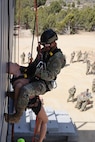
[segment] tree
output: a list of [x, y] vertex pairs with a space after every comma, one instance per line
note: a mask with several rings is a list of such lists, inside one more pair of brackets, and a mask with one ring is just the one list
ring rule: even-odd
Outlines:
[[[41, 7], [39, 6], [45, 5], [46, 1], [47, 0], [36, 0], [37, 4], [37, 7]], [[34, 8], [35, 2], [34, 0], [33, 0], [29, 0], [32, 8], [33, 6]]]
[[73, 2], [72, 5], [73, 8], [75, 8], [75, 2]]
[[[92, 7], [84, 7], [80, 9], [79, 8], [75, 8], [75, 3], [72, 4], [74, 4], [73, 6], [69, 5], [69, 7], [64, 7], [64, 1], [62, 0], [57, 1], [53, 1], [49, 6], [44, 5], [46, 1], [47, 0], [37, 0], [38, 10], [38, 30], [40, 35], [45, 29], [50, 28], [56, 29], [58, 32], [63, 34], [65, 32], [69, 29], [70, 29], [70, 33], [76, 33], [76, 30], [85, 29], [86, 31], [90, 31], [95, 30], [95, 7], [91, 8]], [[16, 0], [15, 24], [19, 24], [19, 18], [20, 20], [20, 25], [24, 25], [27, 28], [31, 28], [32, 30], [34, 29], [35, 21], [35, 15], [34, 4], [34, 0], [27, 0], [19, 1], [21, 0]], [[81, 0], [77, 0], [78, 3]], [[66, 5], [68, 5], [67, 3]], [[41, 6], [42, 5], [44, 6]]]
[[55, 14], [59, 12], [61, 12], [59, 11], [63, 8], [62, 7], [58, 1], [54, 1], [54, 3], [53, 1], [49, 7], [50, 11], [50, 13], [51, 13]]

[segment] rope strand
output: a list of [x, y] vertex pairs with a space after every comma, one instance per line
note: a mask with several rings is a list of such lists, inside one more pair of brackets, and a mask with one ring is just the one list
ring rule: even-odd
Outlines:
[[39, 38], [38, 34], [39, 36], [38, 31], [38, 17], [37, 4], [37, 0], [34, 0], [34, 4], [35, 16], [34, 25], [33, 32], [33, 36], [31, 50], [31, 56], [30, 63], [32, 63], [33, 57], [32, 58], [33, 54], [33, 46], [34, 42], [35, 30], [36, 32], [36, 33], [38, 45], [39, 47]]

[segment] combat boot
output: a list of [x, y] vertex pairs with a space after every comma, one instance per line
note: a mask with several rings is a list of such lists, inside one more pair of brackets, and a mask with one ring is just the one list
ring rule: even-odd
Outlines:
[[17, 110], [17, 112], [13, 114], [9, 114], [5, 113], [4, 115], [5, 117], [5, 121], [9, 123], [16, 123], [21, 119], [19, 118], [23, 115], [23, 111], [24, 110], [21, 109]]
[[23, 114], [23, 111], [25, 111], [25, 109], [27, 106], [29, 101], [29, 97], [27, 93], [26, 93], [24, 89], [22, 89], [21, 93], [19, 95], [17, 102], [16, 113], [12, 114], [8, 114], [6, 113], [4, 114], [5, 118], [5, 121], [9, 123], [17, 123], [20, 119]]

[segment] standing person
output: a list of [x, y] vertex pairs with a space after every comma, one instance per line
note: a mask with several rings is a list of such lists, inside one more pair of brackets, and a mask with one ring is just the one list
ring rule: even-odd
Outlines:
[[71, 98], [72, 98], [72, 102], [74, 102], [74, 96], [76, 92], [76, 88], [74, 84], [74, 86], [68, 90], [69, 94], [69, 96], [67, 100], [68, 103]]
[[32, 56], [30, 52], [28, 54], [28, 62], [29, 64]]
[[88, 54], [85, 50], [84, 54], [83, 63], [86, 63], [87, 62]]
[[87, 76], [90, 72], [89, 73], [91, 65], [90, 60], [87, 60], [87, 67], [86, 74]]
[[23, 52], [21, 56], [21, 64], [24, 64], [25, 62], [25, 56], [26, 56], [24, 52]]
[[75, 56], [75, 52], [74, 50], [71, 54], [71, 58], [70, 63], [73, 63], [73, 60]]
[[92, 92], [95, 93], [95, 77], [92, 82]]
[[91, 66], [92, 66], [91, 73], [94, 74], [95, 74], [95, 61], [94, 61]]
[[81, 61], [82, 53], [80, 50], [77, 54], [77, 60], [78, 62]]
[[[23, 112], [25, 109], [29, 101], [29, 99], [34, 98], [32, 97], [41, 95], [45, 94], [47, 91], [51, 91], [53, 89], [55, 80], [56, 80], [57, 76], [60, 72], [63, 67], [65, 66], [66, 62], [65, 56], [64, 55], [61, 50], [57, 48], [57, 44], [56, 41], [58, 38], [56, 32], [51, 29], [49, 29], [45, 31], [42, 33], [40, 40], [40, 43], [43, 47], [40, 51], [36, 58], [34, 62], [27, 67], [25, 68], [18, 66], [18, 70], [14, 70], [16, 71], [15, 74], [16, 75], [14, 79], [14, 80], [18, 79], [22, 77], [27, 77], [25, 78], [29, 79], [29, 83], [26, 85], [22, 86], [20, 92], [17, 98], [16, 113], [15, 113], [11, 115], [5, 114], [5, 118], [7, 122], [12, 123], [10, 122], [14, 123], [19, 121], [21, 116], [22, 116]], [[19, 72], [21, 72], [24, 74], [20, 76]], [[11, 70], [10, 68], [10, 72], [11, 74]]]

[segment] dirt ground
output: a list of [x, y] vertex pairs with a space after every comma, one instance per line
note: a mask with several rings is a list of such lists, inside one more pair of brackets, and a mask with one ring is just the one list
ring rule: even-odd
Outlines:
[[[83, 54], [86, 50], [89, 53], [88, 60], [89, 58], [92, 64], [95, 60], [94, 54], [95, 50], [95, 33], [79, 33], [81, 34], [71, 35], [66, 35], [58, 36], [59, 40], [58, 38], [57, 44], [59, 48], [61, 48], [66, 57], [67, 62], [65, 67], [60, 71], [62, 72], [58, 75], [57, 82], [57, 88], [47, 93], [43, 96], [40, 97], [42, 97], [44, 101], [44, 105], [52, 108], [58, 110], [62, 110], [67, 111], [70, 116], [71, 117], [73, 122], [75, 123], [78, 130], [79, 138], [78, 142], [95, 142], [95, 94], [92, 93], [92, 81], [95, 77], [93, 74], [87, 75], [86, 74], [86, 63], [83, 63], [83, 61], [77, 62], [76, 62], [78, 50], [79, 51], [81, 50]], [[32, 35], [28, 32], [30, 31], [24, 32], [26, 31], [20, 31], [20, 38], [17, 37], [16, 42], [17, 42], [15, 52], [14, 50], [13, 59], [16, 63], [17, 62], [22, 65], [21, 62], [21, 56], [22, 52], [25, 52], [26, 56], [25, 60], [25, 64], [22, 64], [26, 66], [27, 66], [28, 56], [28, 52], [31, 52], [32, 40]], [[89, 88], [90, 91], [92, 95], [93, 107], [88, 106], [87, 110], [82, 112], [79, 110], [75, 108], [76, 101], [74, 102], [67, 102], [68, 95], [68, 89], [75, 85], [76, 87], [76, 92], [75, 97], [76, 99], [77, 95]], [[37, 39], [35, 36], [33, 51], [33, 57], [35, 58], [36, 55]], [[74, 50], [76, 54], [74, 60], [75, 62], [70, 64], [71, 54]], [[19, 42], [19, 47], [18, 45]], [[16, 56], [15, 54], [16, 52]]]

